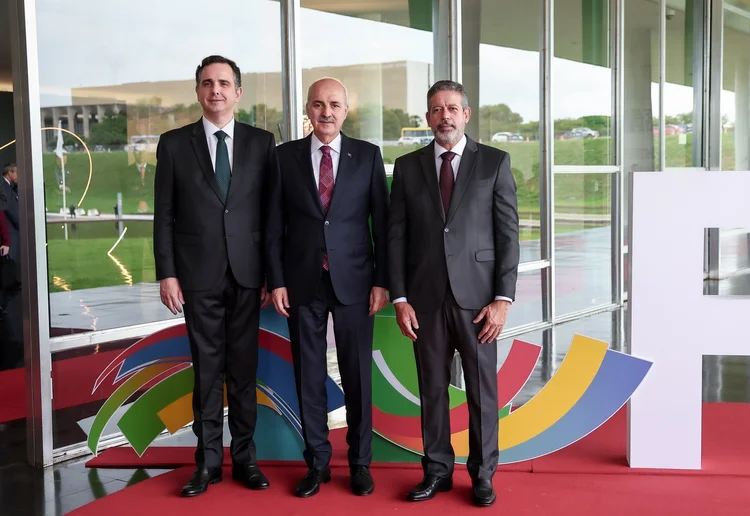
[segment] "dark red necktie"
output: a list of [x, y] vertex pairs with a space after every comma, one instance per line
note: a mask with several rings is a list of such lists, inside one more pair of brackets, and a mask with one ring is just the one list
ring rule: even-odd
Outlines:
[[454, 183], [454, 178], [452, 165], [451, 163], [456, 154], [450, 151], [447, 151], [440, 156], [443, 160], [441, 165], [440, 172], [439, 183], [442, 200], [445, 213], [447, 215], [449, 210]]
[[[321, 146], [322, 157], [320, 162], [319, 181], [319, 195], [324, 214], [327, 214], [332, 197], [334, 186], [334, 182], [333, 167], [331, 155], [331, 148], [328, 146]], [[324, 254], [323, 269], [329, 270], [327, 253]]]

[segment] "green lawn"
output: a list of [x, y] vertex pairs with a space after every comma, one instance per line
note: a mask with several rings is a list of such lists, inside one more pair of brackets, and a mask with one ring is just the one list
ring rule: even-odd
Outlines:
[[[129, 231], [110, 257], [106, 254], [119, 237], [115, 223], [80, 223], [69, 230], [69, 239], [65, 241], [62, 225], [48, 224], [48, 255], [50, 275], [50, 291], [55, 291], [155, 281], [152, 244], [152, 225], [145, 222], [125, 223]], [[150, 212], [153, 208], [153, 184], [138, 188], [138, 173], [132, 165], [132, 156], [125, 152], [92, 152], [93, 171], [89, 187], [81, 207], [87, 209], [95, 208], [102, 213], [113, 213], [118, 191], [122, 193], [124, 213], [137, 213], [140, 202], [145, 200]], [[611, 202], [611, 176], [607, 174], [556, 174], [555, 179], [555, 208], [558, 213], [609, 214]], [[513, 172], [518, 186], [519, 213], [524, 220], [539, 220], [539, 142], [491, 143], [511, 154]], [[610, 165], [610, 138], [600, 139], [555, 141], [555, 162], [559, 165]], [[84, 192], [89, 179], [89, 163], [87, 155], [79, 152], [67, 154], [66, 168], [67, 204], [77, 204]], [[63, 205], [54, 153], [45, 153], [43, 160], [47, 209], [57, 213]], [[687, 145], [680, 145], [677, 135], [666, 137], [667, 165], [671, 167], [691, 166], [692, 135], [687, 135]], [[384, 162], [393, 163], [397, 157], [417, 149], [417, 146], [390, 146], [383, 149]], [[555, 227], [558, 232], [580, 229], [591, 224], [558, 222]], [[539, 229], [522, 229], [522, 240], [539, 240]], [[734, 156], [732, 138], [724, 138], [724, 152], [729, 157]], [[724, 158], [724, 168], [733, 168], [733, 159]], [[153, 164], [156, 158], [152, 155], [147, 160]], [[658, 154], [658, 144], [653, 151]]]

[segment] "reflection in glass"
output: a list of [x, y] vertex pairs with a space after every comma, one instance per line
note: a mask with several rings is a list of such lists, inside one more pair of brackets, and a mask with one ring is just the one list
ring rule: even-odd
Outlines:
[[724, 18], [722, 67], [723, 71], [721, 99], [721, 119], [722, 129], [721, 133], [722, 151], [721, 170], [750, 170], [750, 98], [750, 6], [746, 5], [732, 5], [732, 9], [724, 10]]
[[542, 275], [540, 270], [519, 273], [516, 286], [516, 295], [513, 303], [509, 310], [507, 320], [504, 329], [506, 331], [522, 325], [530, 324], [542, 321], [542, 308], [541, 287]]
[[[196, 0], [188, 0], [175, 9], [173, 5], [136, 0], [125, 3], [84, 0], [74, 3], [43, 0], [37, 3], [42, 127], [44, 175], [46, 199], [51, 331], [53, 335], [120, 327], [173, 318], [172, 314], [161, 305], [154, 267], [152, 243], [152, 223], [156, 150], [161, 133], [197, 121], [202, 113], [195, 94], [195, 69], [204, 56], [219, 53], [236, 60], [242, 72], [243, 93], [235, 119], [273, 132], [278, 142], [282, 133], [281, 44], [278, 1], [263, 0], [231, 0], [220, 10], [208, 10]], [[60, 31], [61, 24], [87, 30]]]
[[[432, 142], [432, 133], [426, 123], [426, 93], [434, 81], [432, 21], [432, 3], [426, 3], [420, 8], [389, 2], [371, 2], [364, 4], [353, 2], [320, 2], [316, 0], [301, 0], [301, 44], [302, 82], [305, 95], [313, 82], [324, 77], [336, 77], [347, 87], [349, 96], [349, 113], [341, 129], [347, 136], [368, 141], [381, 147], [385, 164], [392, 164], [396, 158]], [[335, 27], [335, 31], [322, 31], [320, 27]]]
[[540, 260], [540, 190], [539, 105], [539, 40], [541, 3], [535, 2], [520, 4], [511, 0], [483, 0], [462, 3], [463, 42], [462, 81], [468, 93], [473, 112], [466, 133], [482, 143], [502, 149], [510, 154], [512, 170], [516, 181], [519, 208], [521, 251], [521, 262]]
[[[654, 132], [655, 122], [658, 127], [659, 103], [658, 83], [659, 79], [659, 3], [646, 0], [633, 0], [624, 3], [624, 59], [623, 88], [624, 96], [623, 111], [624, 119], [623, 136], [623, 164], [624, 184], [629, 185], [628, 175], [632, 172], [658, 170], [659, 158], [658, 132]], [[623, 206], [627, 211], [629, 188], [623, 188]], [[626, 211], [623, 217], [626, 236], [629, 219]]]
[[750, 228], [706, 228], [704, 242], [705, 247], [704, 256], [703, 295], [715, 295], [728, 296], [732, 295], [745, 296], [750, 295]]
[[556, 299], [558, 316], [600, 305], [609, 304], [612, 300], [611, 261], [611, 186], [612, 176], [608, 174], [555, 174], [555, 221]]
[[[664, 96], [664, 106], [665, 120], [664, 141], [667, 168], [702, 167], [702, 149], [700, 143], [700, 124], [702, 112], [702, 102], [703, 24], [704, 0], [687, 0], [683, 2], [668, 2], [666, 26], [666, 74]], [[654, 132], [658, 135], [658, 121], [654, 122]]]
[[612, 81], [610, 63], [610, 16], [608, 0], [555, 0], [554, 57], [552, 61], [552, 100], [554, 128], [554, 164], [560, 166], [584, 165], [589, 166], [612, 165], [611, 150]]

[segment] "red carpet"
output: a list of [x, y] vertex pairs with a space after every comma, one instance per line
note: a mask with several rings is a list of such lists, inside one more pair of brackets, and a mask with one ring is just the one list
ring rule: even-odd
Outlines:
[[[703, 469], [698, 471], [690, 470], [643, 470], [630, 468], [627, 463], [626, 447], [627, 437], [625, 407], [603, 426], [585, 438], [569, 447], [547, 456], [521, 463], [501, 466], [499, 470], [509, 472], [611, 474], [750, 476], [750, 404], [718, 403], [703, 404]], [[121, 468], [172, 468], [194, 464], [194, 449], [185, 447], [154, 447], [149, 448], [140, 459], [129, 446], [107, 449], [86, 463], [88, 467]], [[331, 432], [330, 437], [334, 452], [332, 466], [347, 466], [345, 435], [345, 428]], [[377, 468], [420, 469], [420, 464], [379, 464]], [[231, 461], [228, 450], [225, 450], [225, 465], [230, 465]], [[267, 465], [291, 465], [277, 462], [268, 462]]]
[[162, 516], [192, 514], [219, 514], [350, 515], [414, 514], [434, 515], [436, 511], [446, 514], [504, 514], [517, 516], [562, 515], [581, 516], [588, 515], [627, 516], [700, 515], [747, 514], [747, 480], [738, 478], [628, 475], [568, 475], [513, 473], [498, 473], [493, 480], [499, 499], [491, 510], [476, 508], [471, 505], [470, 483], [466, 472], [458, 470], [454, 476], [455, 487], [452, 492], [440, 494], [433, 501], [414, 504], [404, 501], [405, 493], [422, 478], [419, 471], [404, 469], [373, 469], [376, 490], [370, 497], [356, 497], [348, 491], [348, 472], [340, 468], [334, 469], [332, 482], [323, 486], [320, 493], [311, 499], [301, 500], [293, 496], [294, 487], [306, 472], [303, 467], [268, 467], [263, 469], [272, 484], [269, 490], [259, 492], [249, 491], [231, 479], [230, 468], [224, 468], [224, 482], [211, 486], [205, 495], [190, 499], [179, 497], [180, 488], [190, 476], [193, 468], [185, 467], [159, 476], [100, 499], [71, 513], [76, 516], [151, 514]]

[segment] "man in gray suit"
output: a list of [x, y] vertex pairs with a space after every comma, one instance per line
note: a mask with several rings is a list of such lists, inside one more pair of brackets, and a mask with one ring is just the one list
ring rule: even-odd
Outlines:
[[482, 145], [464, 135], [464, 128], [471, 115], [466, 93], [462, 85], [451, 81], [439, 81], [429, 90], [427, 119], [436, 137], [431, 144], [396, 160], [391, 195], [388, 259], [390, 292], [401, 332], [414, 341], [422, 415], [424, 479], [407, 495], [410, 501], [430, 500], [438, 492], [451, 490], [455, 456], [451, 443], [448, 390], [451, 360], [456, 349], [461, 355], [466, 382], [469, 413], [469, 452], [467, 467], [472, 480], [474, 502], [480, 506], [490, 506], [496, 500], [492, 480], [498, 461], [498, 402], [496, 377], [497, 339], [505, 323], [508, 309], [514, 297], [519, 259], [518, 222], [516, 188], [507, 152]]

